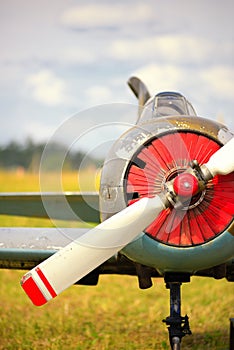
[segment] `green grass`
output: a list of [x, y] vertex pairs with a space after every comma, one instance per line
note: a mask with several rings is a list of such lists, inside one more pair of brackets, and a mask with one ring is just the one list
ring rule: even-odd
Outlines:
[[[161, 320], [169, 315], [169, 291], [165, 288], [163, 279], [155, 279], [153, 288], [143, 291], [138, 289], [137, 278], [128, 276], [101, 276], [98, 286], [94, 287], [78, 286], [73, 286], [45, 306], [38, 308], [32, 305], [22, 290], [19, 283], [24, 271], [0, 270], [0, 350], [38, 350], [43, 349], [60, 350], [132, 350], [169, 349], [167, 329]], [[229, 338], [229, 318], [234, 316], [233, 298], [234, 292], [234, 285], [224, 280], [217, 281], [212, 279], [193, 277], [191, 282], [182, 286], [182, 314], [188, 314], [193, 335], [185, 337], [182, 344], [182, 349], [213, 350], [228, 350]], [[34, 191], [39, 189], [38, 176], [31, 174], [21, 174], [17, 176], [11, 173], [0, 172], [0, 183], [1, 191]], [[1, 216], [1, 226], [13, 225], [22, 226], [51, 226], [50, 220], [43, 221], [36, 219], [13, 218]], [[76, 174], [68, 174], [66, 180], [65, 189], [77, 191]]]
[[[169, 314], [168, 296], [169, 292], [165, 288], [163, 280], [155, 280], [153, 288], [143, 291], [138, 289], [136, 278], [127, 276], [101, 276], [99, 285], [95, 287], [73, 286], [45, 306], [38, 308], [32, 305], [22, 291], [19, 282], [22, 275], [22, 271], [11, 271], [1, 270], [0, 275], [1, 288], [0, 293], [0, 340], [0, 349], [80, 349], [84, 350], [135, 349], [169, 349], [168, 344], [166, 326], [160, 321]], [[224, 280], [216, 281], [194, 277], [191, 284], [185, 284], [182, 289], [183, 301], [183, 313], [189, 313], [193, 335], [185, 337], [183, 341], [183, 349], [228, 349], [228, 343], [229, 317], [233, 316], [233, 286]]]

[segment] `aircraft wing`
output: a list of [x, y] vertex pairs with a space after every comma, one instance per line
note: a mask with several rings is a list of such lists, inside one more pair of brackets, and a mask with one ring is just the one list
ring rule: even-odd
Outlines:
[[[0, 269], [16, 269], [27, 270], [31, 269], [44, 260], [65, 246], [73, 240], [79, 237], [90, 229], [84, 228], [45, 228], [3, 227], [0, 230]], [[115, 255], [85, 277], [80, 280], [78, 284], [89, 285], [96, 285], [100, 274], [119, 274], [136, 275], [136, 265], [122, 255]], [[152, 276], [158, 277], [156, 270], [152, 269]]]
[[[50, 192], [41, 194], [41, 193], [30, 192], [20, 193], [2, 193], [0, 195], [0, 214], [22, 216], [33, 217], [48, 218], [66, 220], [74, 220], [74, 212], [76, 215], [76, 220], [87, 222], [93, 222], [98, 223], [100, 222], [99, 213], [99, 194], [95, 192], [79, 193], [81, 192], [66, 192], [62, 193]], [[64, 205], [66, 201], [70, 210], [64, 210]], [[46, 207], [50, 207], [49, 216], [45, 209]]]
[[[0, 269], [9, 269], [30, 270], [53, 254], [64, 247], [72, 241], [86, 233], [90, 229], [86, 228], [46, 228], [2, 227], [0, 230]], [[78, 284], [85, 285], [95, 285], [98, 283], [99, 275], [107, 274], [130, 275], [134, 276], [141, 275], [141, 280], [148, 276], [155, 277], [162, 277], [157, 271], [156, 269], [144, 266], [144, 269], [141, 268], [141, 264], [134, 263], [121, 254], [119, 254], [111, 257], [100, 266], [83, 278], [79, 280]], [[215, 269], [208, 269], [210, 270], [197, 271], [196, 275], [209, 277], [220, 278]], [[139, 283], [140, 288], [146, 288], [141, 285]], [[233, 265], [233, 260], [228, 263]], [[228, 280], [232, 281], [231, 276]]]
[[[7, 227], [0, 227], [0, 269], [21, 269], [29, 270], [89, 230], [90, 228], [58, 228]], [[88, 192], [84, 193], [74, 192], [54, 193], [56, 192], [44, 193], [27, 192], [23, 193], [2, 193], [0, 195], [0, 215], [5, 215], [48, 218], [66, 220], [73, 220], [74, 216], [64, 210], [64, 200], [66, 200], [72, 209], [77, 215], [77, 220], [87, 222], [100, 223], [99, 210], [99, 195], [95, 192]], [[80, 280], [78, 284], [91, 285], [97, 285], [99, 274], [121, 274], [136, 275], [136, 266], [129, 260], [120, 254], [112, 257], [99, 267], [85, 277]], [[50, 216], [45, 209], [46, 204], [50, 204]], [[157, 275], [156, 270], [153, 274]]]
[[27, 269], [53, 254], [58, 250], [62, 248], [76, 238], [84, 234], [89, 229], [79, 228], [39, 228], [17, 227], [13, 228], [9, 227], [2, 227], [0, 230], [0, 268], [4, 268]]
[[[60, 193], [52, 192], [46, 193], [28, 192], [16, 193], [12, 192], [6, 193], [0, 192], [0, 215], [22, 216], [29, 217], [47, 218], [65, 220], [74, 220], [74, 216], [77, 221], [83, 222], [100, 223], [99, 208], [99, 196], [97, 192], [87, 192], [83, 193], [77, 192], [68, 192]], [[58, 250], [70, 243], [71, 241], [87, 232], [91, 228], [40, 228], [18, 227], [0, 227], [0, 268], [13, 269], [30, 269], [53, 254]], [[65, 201], [68, 205], [69, 209], [68, 211], [64, 205]], [[49, 215], [45, 208], [49, 205]]]

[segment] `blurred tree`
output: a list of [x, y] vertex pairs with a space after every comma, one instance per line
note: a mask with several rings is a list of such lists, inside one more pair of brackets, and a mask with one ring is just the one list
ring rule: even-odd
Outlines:
[[[5, 168], [12, 169], [21, 167], [29, 171], [36, 172], [39, 170], [41, 158], [44, 149], [46, 145], [45, 143], [35, 143], [32, 139], [28, 138], [23, 145], [15, 141], [10, 142], [8, 145], [0, 147], [0, 168]], [[52, 171], [58, 169], [59, 166], [61, 166], [61, 160], [64, 160], [62, 165], [63, 169], [70, 170], [76, 170], [80, 167], [82, 162], [87, 166], [91, 165], [97, 167], [102, 161], [86, 156], [84, 152], [77, 151], [75, 152], [67, 152], [67, 147], [58, 143], [54, 143], [47, 146], [47, 153], [46, 162], [44, 162], [44, 170]], [[85, 157], [85, 162], [82, 161]]]

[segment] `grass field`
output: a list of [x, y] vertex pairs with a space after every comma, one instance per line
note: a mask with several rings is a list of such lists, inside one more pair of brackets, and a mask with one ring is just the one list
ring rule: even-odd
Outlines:
[[[19, 282], [23, 271], [0, 270], [0, 350], [22, 350], [59, 349], [67, 350], [71, 349], [82, 350], [132, 350], [169, 349], [167, 330], [162, 321], [169, 313], [169, 292], [166, 290], [162, 279], [155, 279], [153, 288], [143, 291], [138, 288], [136, 277], [122, 276], [101, 276], [98, 286], [94, 287], [78, 286], [73, 286], [46, 305], [40, 308], [33, 306], [22, 291]], [[234, 285], [224, 280], [217, 281], [212, 279], [193, 277], [191, 284], [184, 284], [182, 290], [182, 314], [188, 313], [193, 334], [184, 338], [182, 348], [198, 350], [217, 349], [224, 350], [228, 349], [229, 339], [229, 318], [234, 316]], [[31, 174], [20, 174], [0, 172], [0, 191], [35, 191], [39, 189], [38, 176]], [[49, 220], [17, 218], [1, 216], [1, 226], [48, 226], [52, 225]], [[69, 190], [78, 190], [77, 174], [67, 174], [64, 178], [64, 189]]]

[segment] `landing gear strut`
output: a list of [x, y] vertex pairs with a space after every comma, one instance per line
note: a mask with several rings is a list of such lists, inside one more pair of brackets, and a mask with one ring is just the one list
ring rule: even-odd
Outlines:
[[182, 338], [186, 335], [190, 335], [191, 331], [189, 325], [189, 319], [187, 315], [183, 317], [181, 315], [181, 295], [180, 290], [182, 282], [190, 282], [190, 276], [186, 274], [168, 274], [165, 276], [166, 288], [170, 290], [170, 316], [163, 320], [168, 327], [169, 337], [171, 348], [173, 350], [180, 350], [180, 346]]

